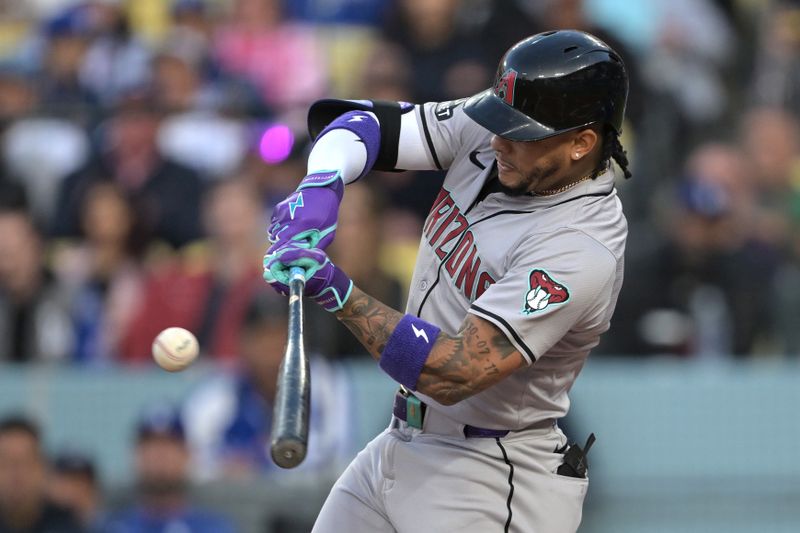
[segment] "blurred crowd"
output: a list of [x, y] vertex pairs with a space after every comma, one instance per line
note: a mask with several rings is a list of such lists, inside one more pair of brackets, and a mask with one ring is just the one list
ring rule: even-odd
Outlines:
[[236, 530], [229, 518], [189, 504], [191, 454], [180, 418], [167, 408], [145, 413], [136, 429], [132, 453], [135, 458], [135, 491], [130, 501], [109, 512], [103, 497], [103, 485], [91, 458], [78, 452], [64, 451], [53, 457], [46, 457], [40, 428], [32, 421], [22, 416], [7, 417], [0, 421], [0, 530], [4, 533], [154, 533], [162, 532], [232, 533]]
[[[795, 356], [800, 350], [800, 0], [201, 0], [0, 0], [0, 362], [110, 367], [151, 365], [151, 341], [165, 326], [183, 326], [198, 335], [204, 360], [227, 370], [198, 390], [177, 421], [158, 431], [143, 423], [135, 442], [143, 499], [181, 503], [188, 449], [195, 478], [213, 479], [272, 468], [265, 451], [275, 380], [286, 334], [286, 305], [260, 281], [269, 212], [303, 178], [309, 145], [304, 118], [309, 103], [323, 96], [420, 102], [462, 99], [489, 86], [502, 52], [524, 36], [556, 28], [578, 28], [595, 34], [621, 52], [630, 73], [631, 89], [623, 141], [631, 156], [634, 178], [618, 184], [630, 225], [625, 281], [612, 326], [595, 355], [706, 357]], [[347, 190], [331, 255], [362, 289], [402, 309], [423, 221], [440, 186], [440, 172], [373, 173]], [[308, 306], [309, 344], [314, 355], [317, 449], [310, 451], [309, 468], [328, 466], [352, 453], [335, 410], [347, 401], [347, 381], [339, 360], [366, 355], [350, 334], [322, 310]], [[13, 522], [58, 516], [37, 497], [42, 459], [38, 428], [21, 417], [0, 423], [0, 532], [14, 530]], [[73, 508], [87, 528], [98, 518], [91, 504], [95, 475], [90, 463], [68, 455], [52, 461], [54, 499]], [[136, 507], [118, 520], [119, 531], [154, 516]], [[148, 472], [164, 472], [165, 456], [175, 478], [147, 484]], [[213, 532], [229, 527], [211, 518]]]
[[[178, 325], [197, 333], [205, 357], [236, 368], [240, 361], [240, 338], [248, 308], [263, 288], [259, 262], [266, 246], [264, 228], [272, 206], [290, 192], [302, 176], [310, 142], [304, 126], [308, 103], [324, 96], [425, 102], [463, 98], [488, 87], [501, 52], [524, 36], [552, 28], [581, 28], [606, 40], [625, 57], [632, 81], [624, 143], [631, 153], [636, 178], [620, 186], [631, 227], [626, 280], [612, 330], [598, 351], [617, 355], [676, 354], [680, 356], [794, 354], [800, 341], [794, 310], [800, 302], [800, 271], [797, 260], [800, 213], [800, 3], [793, 1], [657, 0], [630, 5], [619, 0], [94, 0], [41, 0], [0, 4], [0, 361], [54, 361], [84, 365], [148, 364], [151, 340], [164, 327]], [[440, 182], [436, 172], [376, 173], [349, 189], [332, 255], [363, 289], [401, 308], [420, 229]], [[327, 359], [363, 356], [363, 349], [333, 320], [312, 308], [312, 348]]]

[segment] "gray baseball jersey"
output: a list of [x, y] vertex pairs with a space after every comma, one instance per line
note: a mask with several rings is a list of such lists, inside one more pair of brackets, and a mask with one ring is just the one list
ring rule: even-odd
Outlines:
[[496, 325], [530, 364], [501, 383], [452, 406], [442, 406], [430, 397], [417, 393], [428, 405], [458, 422], [481, 427], [513, 430], [525, 428], [540, 420], [565, 416], [570, 405], [567, 395], [588, 354], [608, 327], [623, 277], [623, 256], [628, 227], [614, 187], [614, 173], [611, 169], [564, 192], [548, 196], [509, 196], [499, 191], [479, 198], [482, 188], [495, 170], [490, 134], [463, 113], [460, 101], [417, 106], [415, 110], [426, 150], [433, 167], [449, 168], [440, 193], [426, 219], [406, 310], [442, 328], [446, 333], [455, 334], [468, 311]]
[[[574, 533], [579, 525], [589, 479], [559, 475], [566, 438], [557, 426], [541, 427], [538, 421], [563, 417], [570, 407], [567, 395], [588, 354], [608, 326], [623, 276], [623, 255], [627, 230], [611, 170], [552, 196], [509, 196], [490, 187], [497, 181], [490, 133], [465, 116], [460, 101], [416, 106], [402, 116], [398, 137], [397, 169], [449, 168], [424, 227], [406, 310], [455, 335], [468, 312], [495, 324], [530, 363], [494, 386], [452, 406], [443, 406], [423, 394], [416, 393], [428, 406], [422, 429], [415, 429], [397, 420], [360, 453], [335, 484], [314, 526], [313, 533], [362, 532], [401, 533], [416, 531], [458, 531], [462, 532], [509, 531]], [[317, 155], [315, 165], [332, 164], [346, 149], [364, 152], [363, 145], [350, 139], [343, 150], [329, 148]], [[502, 438], [465, 438], [464, 426], [515, 431]], [[351, 180], [361, 172], [361, 163], [342, 167], [359, 167], [345, 178]], [[351, 160], [365, 161], [363, 153]]]

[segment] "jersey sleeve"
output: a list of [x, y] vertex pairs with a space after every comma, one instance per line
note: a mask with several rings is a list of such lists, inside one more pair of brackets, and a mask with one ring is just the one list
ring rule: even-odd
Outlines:
[[600, 321], [612, 292], [617, 263], [612, 253], [594, 239], [577, 231], [565, 233], [561, 232], [545, 238], [537, 237], [518, 246], [509, 258], [507, 272], [500, 280], [490, 286], [470, 307], [469, 312], [491, 322], [502, 331], [530, 364], [547, 352], [578, 324], [591, 327], [591, 320]]
[[[400, 147], [398, 155], [398, 167], [417, 170], [440, 170], [447, 169], [465, 147], [473, 145], [479, 137], [486, 137], [486, 131], [463, 112], [463, 106], [466, 98], [452, 101], [428, 103], [415, 106], [413, 117], [415, 124], [411, 125], [411, 118], [404, 122], [400, 138]], [[421, 139], [421, 146], [412, 148], [411, 142]], [[425, 160], [418, 158], [420, 153], [419, 148], [424, 150]], [[412, 126], [416, 128], [416, 136], [411, 135]]]

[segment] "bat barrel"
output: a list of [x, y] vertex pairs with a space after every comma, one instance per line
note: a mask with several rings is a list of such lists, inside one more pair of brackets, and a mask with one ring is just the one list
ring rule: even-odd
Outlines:
[[305, 281], [303, 269], [293, 268], [290, 273], [289, 317], [287, 346], [279, 372], [272, 428], [271, 455], [274, 462], [282, 468], [295, 468], [305, 459], [307, 449], [310, 393], [310, 374], [308, 361], [304, 351], [303, 330], [303, 305], [302, 297]]

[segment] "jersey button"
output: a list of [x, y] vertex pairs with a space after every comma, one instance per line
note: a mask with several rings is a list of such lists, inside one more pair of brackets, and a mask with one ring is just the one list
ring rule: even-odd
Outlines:
[[428, 284], [427, 280], [421, 280], [419, 283], [419, 289], [422, 291], [424, 291], [428, 289]]

